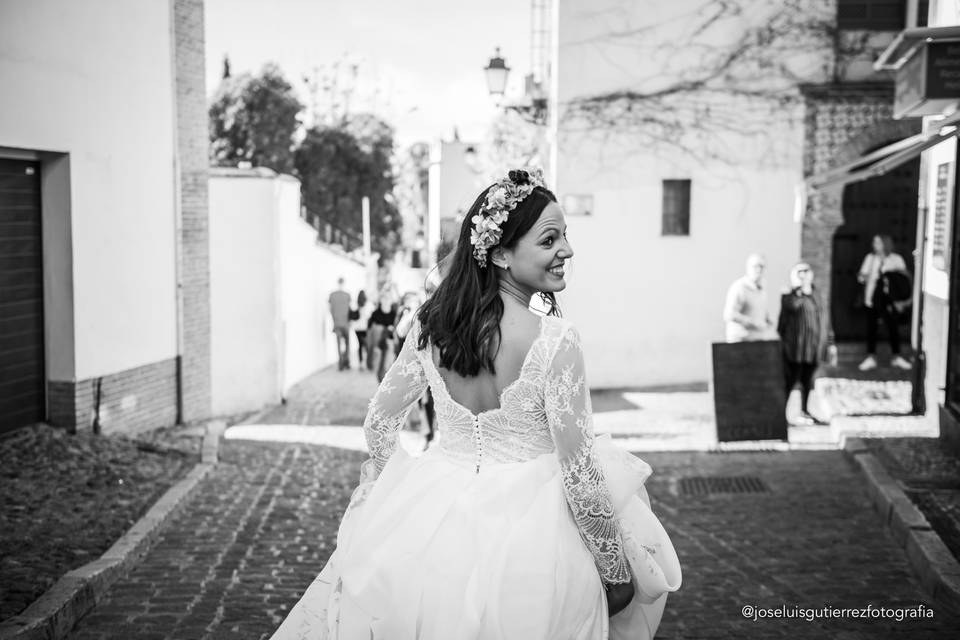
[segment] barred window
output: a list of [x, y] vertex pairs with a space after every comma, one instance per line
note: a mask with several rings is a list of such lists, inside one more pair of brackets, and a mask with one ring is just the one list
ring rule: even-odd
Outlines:
[[[837, 24], [840, 29], [857, 30], [890, 31], [899, 31], [905, 27], [906, 20], [907, 0], [838, 0], [837, 9]], [[926, 11], [922, 10], [917, 13], [922, 14], [925, 23]]]
[[662, 191], [663, 195], [662, 204], [662, 236], [673, 235], [686, 236], [690, 235], [690, 201], [691, 181], [687, 179], [669, 179], [663, 181]]

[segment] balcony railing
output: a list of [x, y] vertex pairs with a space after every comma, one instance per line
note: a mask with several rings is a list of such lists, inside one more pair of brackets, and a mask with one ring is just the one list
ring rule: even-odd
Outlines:
[[301, 206], [301, 217], [317, 231], [317, 241], [334, 246], [340, 246], [345, 252], [350, 253], [363, 247], [363, 241], [362, 234], [344, 228], [326, 219], [318, 213], [309, 211], [306, 206]]

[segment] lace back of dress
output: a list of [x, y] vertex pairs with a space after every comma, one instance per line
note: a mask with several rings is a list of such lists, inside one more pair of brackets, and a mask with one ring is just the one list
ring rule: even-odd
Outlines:
[[565, 328], [564, 321], [554, 317], [545, 317], [539, 334], [526, 357], [518, 379], [506, 387], [501, 396], [501, 407], [476, 415], [452, 398], [433, 360], [430, 345], [418, 353], [434, 398], [439, 444], [448, 454], [473, 464], [477, 462], [478, 446], [482, 448], [482, 464], [520, 462], [554, 450], [544, 407], [544, 379]]

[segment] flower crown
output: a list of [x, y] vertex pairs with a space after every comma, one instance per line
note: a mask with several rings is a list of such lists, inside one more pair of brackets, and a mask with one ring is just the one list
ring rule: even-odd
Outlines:
[[506, 178], [500, 180], [487, 191], [486, 198], [478, 213], [472, 217], [473, 228], [470, 241], [474, 248], [473, 255], [482, 268], [487, 267], [487, 252], [499, 242], [502, 236], [501, 225], [506, 222], [509, 214], [517, 205], [533, 192], [535, 187], [545, 188], [541, 168], [529, 170], [511, 170]]

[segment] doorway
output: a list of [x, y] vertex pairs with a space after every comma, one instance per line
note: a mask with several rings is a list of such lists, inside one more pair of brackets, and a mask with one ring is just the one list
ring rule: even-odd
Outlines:
[[[918, 190], [920, 161], [918, 157], [881, 176], [845, 186], [842, 203], [844, 222], [835, 232], [832, 245], [831, 320], [837, 342], [858, 344], [866, 342], [867, 316], [862, 304], [862, 286], [857, 280], [857, 275], [865, 255], [869, 252], [873, 235], [891, 235], [897, 252], [902, 256], [911, 275], [914, 267], [912, 253], [916, 245], [916, 230], [918, 210]], [[904, 314], [903, 320], [907, 328], [901, 327], [901, 338], [909, 337], [910, 314]]]
[[40, 163], [35, 161], [0, 159], [0, 434], [45, 419], [45, 385], [43, 283]]

